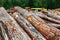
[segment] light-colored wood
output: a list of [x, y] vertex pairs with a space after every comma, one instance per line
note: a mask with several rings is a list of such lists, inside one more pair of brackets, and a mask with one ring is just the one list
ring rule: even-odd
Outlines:
[[48, 16], [58, 20], [60, 20], [60, 16], [48, 11], [45, 13], [43, 14], [46, 14]]
[[0, 23], [1, 33], [4, 40], [9, 40], [8, 36], [4, 28], [2, 27], [4, 26], [2, 22], [0, 20]]
[[16, 12], [12, 14], [11, 14], [21, 26], [27, 33], [28, 34], [29, 34], [32, 39], [33, 40], [33, 39], [36, 40], [47, 40], [45, 39], [44, 38], [33, 26], [22, 16], [17, 12]]
[[35, 14], [42, 18], [46, 19], [53, 22], [60, 24], [60, 21], [53, 18], [49, 17], [44, 14], [40, 12]]
[[6, 11], [3, 7], [0, 7], [0, 21], [2, 21], [6, 26], [8, 30], [9, 31], [6, 30], [8, 33], [10, 40], [32, 40], [30, 38], [26, 33], [25, 31], [24, 33], [24, 31], [17, 23]]
[[[55, 39], [57, 40], [57, 39], [60, 40], [60, 30], [54, 27], [51, 27], [47, 25], [42, 22], [41, 18], [39, 19], [39, 21], [33, 15], [30, 15], [30, 12], [27, 11], [19, 7], [15, 7], [15, 8], [18, 12], [21, 13], [31, 24], [34, 25], [34, 26], [47, 40], [55, 40]], [[59, 35], [59, 36], [58, 35]], [[58, 37], [57, 37], [58, 36]], [[59, 37], [59, 38], [58, 38]]]

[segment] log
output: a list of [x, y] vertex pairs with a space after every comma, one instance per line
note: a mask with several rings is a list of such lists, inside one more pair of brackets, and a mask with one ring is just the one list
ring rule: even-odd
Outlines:
[[15, 18], [15, 19], [21, 26], [27, 33], [31, 38], [33, 40], [33, 39], [36, 40], [46, 40], [34, 27], [22, 16], [17, 12], [16, 12], [12, 14], [9, 14]]
[[50, 25], [59, 29], [60, 29], [60, 24], [57, 24], [44, 19], [43, 20], [45, 21], [46, 25]]
[[47, 10], [51, 13], [53, 13], [57, 15], [60, 15], [59, 11], [55, 10]]
[[[31, 22], [31, 24], [33, 24], [37, 28], [37, 30], [39, 30], [42, 33], [43, 36], [45, 36], [47, 39], [50, 39], [53, 40], [53, 38], [55, 38], [55, 37], [57, 38], [56, 36], [60, 35], [60, 30], [57, 29], [53, 27], [50, 27], [42, 23], [40, 20], [40, 23], [39, 22], [37, 22], [37, 20], [33, 18], [33, 16], [32, 17], [30, 16], [30, 18], [27, 19]], [[42, 31], [42, 30], [44, 30]], [[56, 33], [57, 32], [57, 33]], [[47, 36], [47, 37], [46, 36]], [[60, 37], [60, 36], [59, 36]], [[60, 39], [60, 38], [59, 38]]]
[[[41, 21], [45, 24], [50, 26], [53, 26], [53, 27], [60, 28], [60, 24], [57, 24], [44, 19], [40, 19], [40, 17], [39, 16], [37, 16], [38, 14], [33, 14], [36, 15], [35, 17], [38, 21], [40, 20]], [[39, 14], [39, 15], [41, 15]], [[43, 15], [42, 16], [43, 16]]]
[[[48, 25], [43, 24], [43, 22], [41, 22], [43, 20], [39, 21], [37, 19], [35, 19], [33, 15], [29, 15], [30, 13], [28, 11], [27, 12], [23, 9], [19, 7], [15, 7], [15, 8], [19, 13], [21, 13], [31, 24], [34, 25], [35, 28], [48, 40], [54, 40], [57, 39], [60, 40], [60, 38], [57, 38], [60, 37], [60, 30], [55, 28], [55, 27], [50, 27]], [[56, 37], [57, 35], [58, 37]], [[28, 15], [27, 15], [28, 12]], [[40, 18], [40, 19], [42, 19]], [[59, 36], [58, 35], [59, 35]], [[56, 37], [56, 38], [55, 37]]]
[[43, 11], [44, 14], [48, 16], [57, 20], [60, 20], [60, 16], [48, 11], [45, 13]]
[[0, 21], [0, 23], [1, 33], [4, 40], [9, 40], [8, 36], [4, 28], [3, 29], [3, 25], [4, 27], [3, 22]]
[[35, 14], [42, 18], [46, 19], [53, 22], [60, 24], [60, 21], [47, 16], [40, 12]]
[[60, 16], [60, 12], [56, 10], [52, 10], [52, 14], [53, 13], [57, 15]]
[[3, 40], [1, 36], [0, 34], [0, 40]]
[[[18, 6], [17, 6], [13, 8], [15, 9], [15, 10], [23, 16], [25, 17], [33, 14], [30, 13], [26, 10]], [[20, 13], [20, 11], [21, 11], [21, 12]]]
[[38, 31], [40, 31], [43, 36], [47, 39], [48, 39], [54, 36], [54, 34], [50, 32], [49, 33], [50, 29], [47, 28], [49, 27], [45, 28], [44, 26], [46, 25], [42, 26], [44, 25], [40, 24], [40, 22], [38, 22], [33, 16], [29, 16], [32, 17], [28, 19], [31, 23], [32, 24], [36, 27]]
[[[41, 19], [41, 18], [38, 18], [38, 16], [37, 15], [33, 15], [35, 18], [38, 19], [39, 22], [41, 22], [42, 24], [47, 24], [44, 22], [44, 20]], [[50, 28], [53, 30], [52, 28], [56, 29], [57, 31], [60, 31], [60, 30], [57, 29], [57, 28], [53, 27]], [[45, 26], [48, 27], [47, 25]], [[55, 33], [55, 32], [54, 33]], [[59, 32], [58, 32], [59, 33]], [[57, 34], [58, 35], [58, 34]], [[60, 34], [59, 35], [60, 35]]]
[[[34, 15], [34, 16], [39, 21], [42, 22], [44, 24], [49, 25], [45, 27], [48, 27], [49, 26], [51, 28], [51, 31], [55, 34], [56, 33], [56, 35], [60, 35], [59, 33], [60, 30], [57, 29], [58, 28], [52, 27], [52, 26], [45, 23], [44, 20], [40, 19], [39, 17]], [[56, 39], [57, 40], [57, 39], [60, 39], [60, 38], [58, 38], [59, 36], [57, 36], [57, 38], [55, 37], [55, 39], [54, 40]], [[58, 23], [57, 25], [59, 25]], [[50, 22], [50, 23], [52, 23]], [[56, 32], [58, 32], [56, 33]], [[55, 24], [56, 25], [56, 24]], [[58, 34], [57, 33], [58, 33]]]
[[47, 23], [47, 25], [50, 25], [59, 29], [60, 29], [60, 24], [51, 23]]
[[1, 31], [1, 27], [0, 29], [0, 40], [4, 40], [3, 39]]
[[8, 35], [10, 40], [32, 40], [30, 38], [26, 33], [17, 23], [6, 11], [3, 7], [0, 7], [0, 21], [1, 21], [5, 24], [7, 28], [5, 29], [9, 29], [5, 31], [9, 34]]

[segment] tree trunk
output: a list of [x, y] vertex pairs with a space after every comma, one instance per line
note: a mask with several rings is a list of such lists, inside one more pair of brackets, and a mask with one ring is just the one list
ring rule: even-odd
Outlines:
[[4, 40], [3, 39], [0, 34], [0, 40]]
[[1, 27], [0, 29], [0, 40], [4, 40], [3, 39], [1, 31]]
[[[60, 30], [59, 30], [54, 27], [49, 27], [48, 25], [44, 24], [42, 23], [44, 22], [40, 22], [43, 20], [37, 21], [39, 20], [35, 19], [33, 15], [29, 15], [31, 14], [27, 11], [19, 7], [15, 7], [15, 9], [25, 17], [33, 26], [34, 24], [34, 27], [38, 30], [39, 30], [40, 33], [48, 40], [53, 40], [57, 39], [60, 40], [60, 38], [57, 38], [60, 37], [60, 31]], [[56, 37], [57, 35], [58, 37]], [[40, 17], [40, 19], [41, 19], [41, 18]], [[58, 35], [59, 35], [59, 36], [58, 36]]]
[[[14, 13], [10, 15], [13, 16], [16, 20], [27, 33], [31, 38], [33, 40], [33, 39], [36, 40], [47, 40], [45, 39], [44, 38], [33, 26], [22, 16], [17, 12]], [[17, 16], [18, 16], [18, 17], [17, 18]]]
[[47, 20], [43, 19], [45, 21], [46, 25], [51, 25], [52, 26], [60, 29], [60, 24], [54, 23]]
[[4, 40], [9, 40], [8, 36], [4, 28], [3, 29], [3, 25], [4, 27], [3, 22], [0, 21], [0, 23], [1, 33]]
[[2, 6], [0, 9], [0, 21], [1, 21], [5, 24], [7, 28], [6, 32], [7, 32], [10, 39], [11, 40], [32, 40], [30, 38], [24, 31], [17, 23], [5, 10]]
[[42, 13], [37, 13], [35, 14], [42, 18], [49, 20], [56, 23], [60, 24], [60, 21], [53, 18], [49, 17]]
[[[43, 22], [44, 24], [52, 26], [58, 28], [60, 28], [60, 24], [52, 23], [54, 22], [49, 22], [49, 21], [42, 18], [41, 20], [39, 16], [36, 16], [34, 15], [37, 20], [39, 21], [39, 20]], [[42, 14], [42, 16], [43, 16], [43, 15]]]
[[55, 14], [48, 11], [45, 13], [43, 14], [47, 14], [46, 15], [57, 20], [60, 20], [60, 16]]

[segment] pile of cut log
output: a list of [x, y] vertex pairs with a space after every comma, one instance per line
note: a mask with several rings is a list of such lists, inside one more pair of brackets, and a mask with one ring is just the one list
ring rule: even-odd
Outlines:
[[54, 10], [46, 10], [35, 13], [32, 13], [27, 10], [24, 9], [20, 7], [17, 6], [12, 9], [6, 10], [2, 7], [0, 7], [0, 40], [60, 40], [60, 16], [59, 13], [60, 15], [59, 11], [57, 9], [58, 12], [55, 13]]

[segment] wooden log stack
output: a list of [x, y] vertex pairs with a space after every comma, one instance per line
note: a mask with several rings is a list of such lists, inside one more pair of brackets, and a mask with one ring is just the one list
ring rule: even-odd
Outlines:
[[[16, 20], [27, 33], [31, 38], [31, 39], [38, 40], [42, 40], [40, 39], [45, 40], [41, 34], [29, 23], [26, 19], [17, 12], [13, 13], [14, 14], [11, 13], [10, 15], [14, 17]], [[18, 17], [17, 18], [17, 16], [18, 16]]]
[[57, 14], [60, 14], [59, 11], [58, 11], [56, 15], [54, 12], [54, 10], [48, 11], [50, 10], [46, 10], [35, 13], [30, 12], [22, 8], [17, 6], [18, 7], [15, 7], [11, 9], [7, 10], [9, 11], [6, 10], [2, 7], [0, 7], [0, 40], [60, 40], [60, 16], [58, 15]]
[[[57, 35], [60, 35], [60, 30], [54, 27], [50, 26], [49, 25], [45, 24], [45, 22], [42, 21], [43, 19], [40, 18], [37, 18], [38, 16], [34, 14], [32, 14], [26, 10], [20, 7], [15, 7], [15, 9], [31, 23], [32, 25], [34, 25], [34, 26], [47, 40], [60, 40], [60, 38], [57, 38], [60, 37], [60, 36]], [[37, 19], [36, 18], [37, 18]], [[58, 37], [57, 36], [58, 36]]]
[[9, 35], [9, 40], [32, 40], [30, 38], [26, 33], [17, 23], [6, 11], [2, 6], [0, 9], [0, 21], [2, 21], [5, 25], [5, 29], [8, 29], [6, 30], [8, 37]]

